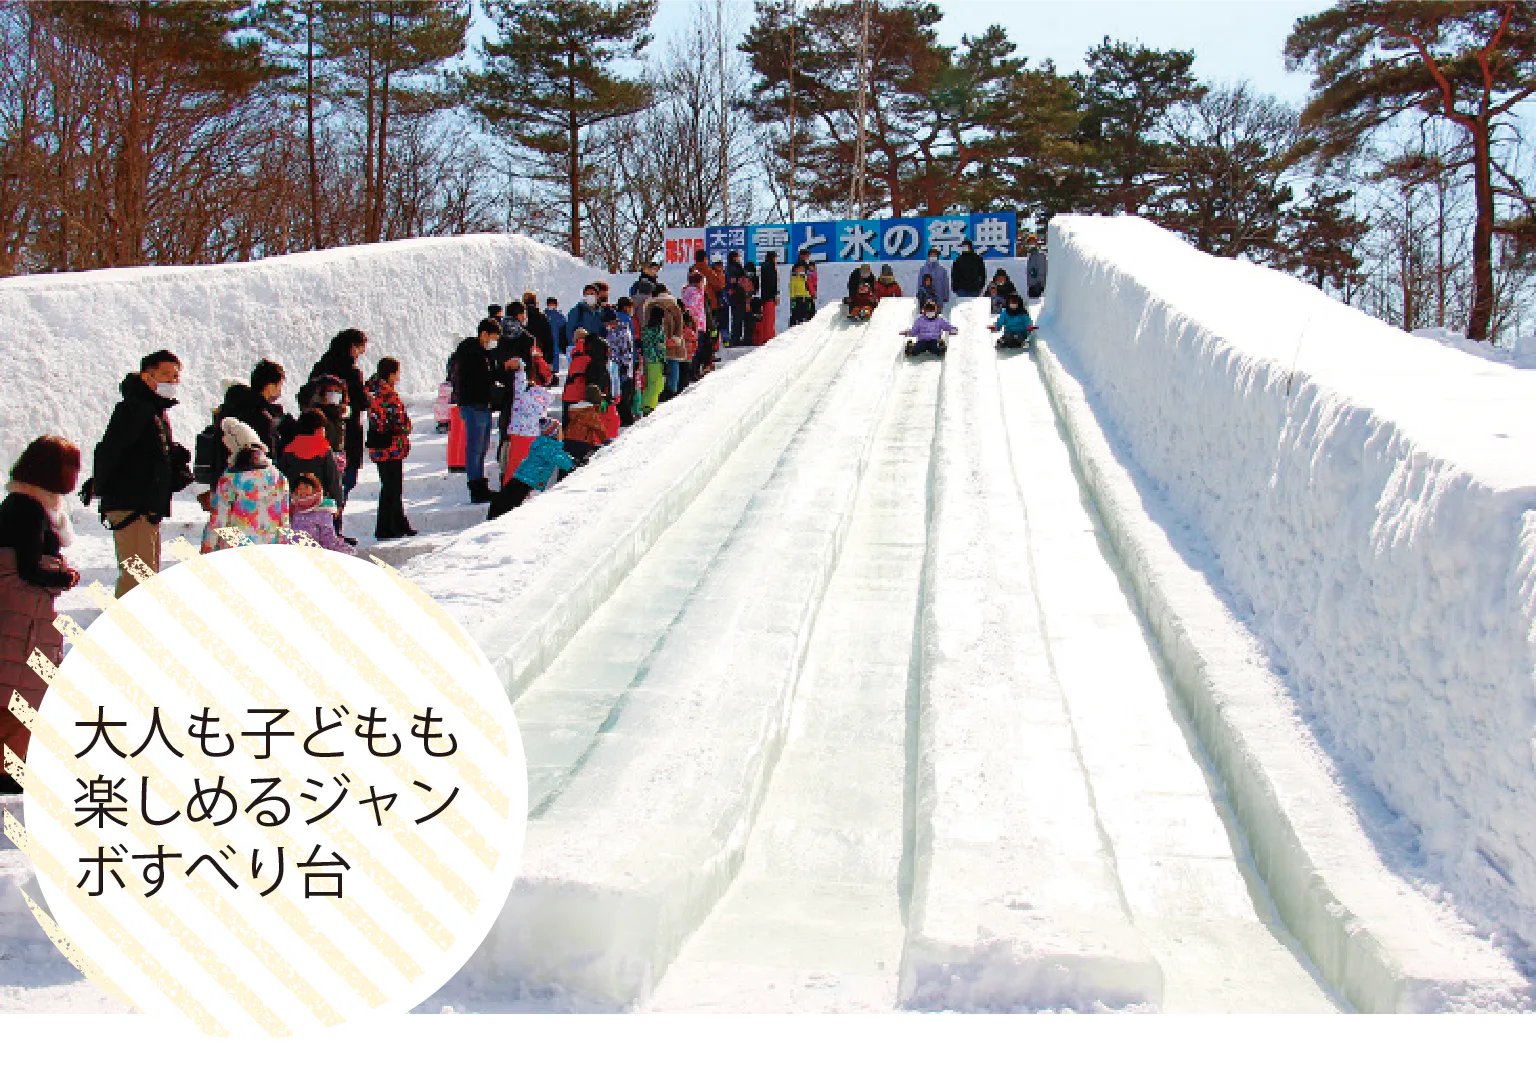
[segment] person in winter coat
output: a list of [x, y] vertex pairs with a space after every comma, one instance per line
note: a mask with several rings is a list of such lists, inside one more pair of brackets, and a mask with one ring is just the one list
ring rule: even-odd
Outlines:
[[524, 309], [525, 319], [524, 325], [526, 330], [533, 338], [535, 343], [546, 362], [550, 362], [554, 360], [555, 344], [552, 327], [546, 315], [540, 311], [536, 294], [530, 291], [524, 293], [521, 303]]
[[860, 263], [850, 272], [847, 285], [848, 297], [852, 298], [861, 286], [869, 286], [872, 293], [876, 278], [870, 263]]
[[902, 331], [902, 335], [914, 338], [914, 343], [909, 351], [909, 355], [917, 355], [929, 352], [939, 354], [943, 352], [942, 341], [945, 335], [957, 333], [957, 329], [942, 316], [936, 302], [930, 301], [923, 305], [922, 313], [907, 330]]
[[871, 285], [867, 283], [861, 283], [857, 291], [848, 298], [848, 317], [862, 321], [868, 321], [878, 303]]
[[734, 250], [728, 253], [723, 270], [725, 284], [719, 305], [719, 320], [722, 345], [728, 347], [741, 343], [742, 333], [742, 320], [744, 316], [746, 299], [741, 292], [741, 284], [745, 274], [740, 252]]
[[1028, 252], [1026, 260], [1026, 279], [1027, 291], [1030, 299], [1038, 299], [1043, 293], [1046, 287], [1048, 265], [1047, 254], [1032, 234], [1026, 241]]
[[504, 443], [507, 435], [511, 408], [514, 397], [513, 374], [519, 368], [527, 370], [535, 378], [542, 379], [548, 367], [537, 354], [539, 350], [536, 339], [526, 327], [526, 305], [520, 302], [512, 302], [503, 318], [503, 331], [493, 353], [492, 362], [500, 368], [497, 388], [493, 388], [493, 399], [498, 403], [495, 412], [500, 442]]
[[561, 367], [561, 360], [569, 346], [570, 333], [566, 318], [559, 308], [557, 298], [549, 297], [546, 301], [544, 316], [550, 327], [553, 347], [547, 355], [552, 373], [558, 375]]
[[781, 295], [778, 265], [776, 252], [769, 250], [761, 267], [759, 294], [761, 301], [761, 312], [753, 338], [753, 344], [760, 346], [766, 344], [776, 336], [777, 328], [777, 310]]
[[120, 598], [138, 584], [124, 563], [136, 556], [152, 570], [159, 571], [161, 555], [160, 523], [172, 513], [171, 496], [193, 483], [189, 451], [174, 440], [168, 414], [175, 403], [181, 368], [180, 360], [168, 350], [160, 350], [143, 358], [139, 373], [126, 375], [120, 386], [121, 398], [94, 453], [93, 472], [82, 493], [82, 498], [99, 497], [102, 516], [113, 533], [119, 571], [115, 595]]
[[[695, 269], [690, 269], [687, 278], [687, 282], [681, 293], [681, 306], [690, 313], [697, 327], [708, 322], [708, 298], [703, 274]], [[649, 316], [647, 312], [645, 322], [649, 323]]]
[[380, 541], [416, 535], [405, 514], [403, 503], [403, 462], [409, 455], [412, 424], [405, 406], [396, 391], [402, 368], [398, 360], [386, 357], [379, 361], [375, 375], [368, 380], [370, 457], [377, 467], [381, 486], [376, 520], [375, 539]]
[[573, 336], [578, 329], [584, 330], [590, 335], [602, 336], [604, 329], [599, 309], [600, 305], [597, 285], [589, 284], [584, 288], [582, 301], [574, 306], [567, 314], [567, 325]]
[[277, 544], [283, 540], [282, 530], [289, 525], [289, 489], [287, 481], [267, 456], [264, 445], [253, 430], [238, 420], [226, 417], [221, 423], [226, 446], [233, 458], [229, 469], [219, 480], [214, 489], [213, 508], [202, 537], [201, 552], [210, 553], [226, 546], [218, 532], [232, 528], [256, 544]]
[[295, 480], [290, 480], [290, 529], [307, 536], [323, 549], [356, 556], [355, 548], [337, 535], [335, 521], [335, 501], [326, 496], [316, 475], [302, 471]]
[[815, 261], [810, 258], [810, 254], [802, 249], [797, 256], [796, 265], [802, 267], [806, 275], [809, 294], [813, 300], [818, 298], [818, 275]]
[[[54, 627], [56, 595], [77, 586], [80, 576], [64, 559], [63, 550], [74, 542], [67, 497], [74, 492], [81, 464], [80, 450], [62, 437], [44, 436], [31, 441], [11, 469], [6, 498], [0, 502], [0, 743], [25, 761], [30, 733], [8, 709], [13, 696], [20, 695], [35, 711], [40, 708], [47, 686], [27, 661], [35, 650], [56, 664], [63, 662], [63, 635]], [[0, 768], [0, 793], [19, 793], [19, 785]]]
[[602, 416], [603, 394], [596, 386], [588, 385], [586, 398], [572, 405], [564, 436], [566, 450], [578, 467], [583, 465], [591, 453], [608, 442], [610, 438], [604, 425]]
[[874, 286], [874, 294], [877, 302], [890, 297], [902, 297], [902, 289], [895, 277], [893, 269], [889, 264], [884, 264]]
[[989, 329], [1002, 334], [997, 343], [999, 347], [1022, 347], [1027, 341], [1030, 334], [1035, 328], [1022, 297], [1015, 292], [1008, 297], [1006, 305]]
[[348, 328], [335, 335], [324, 354], [311, 370], [310, 379], [329, 374], [339, 378], [346, 384], [347, 398], [346, 436], [344, 448], [346, 463], [343, 479], [344, 492], [349, 495], [355, 487], [363, 461], [364, 447], [363, 419], [367, 410], [368, 400], [359, 363], [366, 351], [368, 340], [366, 334], [355, 328]]
[[579, 329], [576, 333], [571, 350], [570, 363], [561, 395], [562, 405], [562, 425], [568, 417], [571, 404], [584, 399], [587, 381], [587, 374], [591, 361], [587, 348], [591, 335], [584, 329]]
[[224, 417], [236, 418], [256, 431], [271, 456], [277, 456], [293, 434], [293, 419], [284, 410], [279, 400], [285, 381], [285, 369], [276, 362], [263, 359], [257, 363], [250, 376], [250, 384], [234, 383], [228, 387], [219, 406], [214, 410], [210, 427], [197, 437], [194, 461], [194, 475], [197, 481], [210, 487], [200, 499], [206, 510], [210, 505], [212, 487], [227, 467], [230, 458], [223, 448], [219, 425]]
[[492, 406], [497, 386], [505, 384], [507, 371], [504, 362], [494, 355], [502, 333], [500, 325], [488, 318], [480, 322], [475, 337], [463, 339], [453, 354], [452, 361], [457, 384], [458, 408], [466, 432], [466, 480], [471, 503], [485, 503], [490, 500], [491, 492], [484, 474], [485, 457], [489, 447], [494, 415]]
[[527, 455], [535, 438], [539, 435], [541, 422], [547, 415], [552, 398], [552, 394], [546, 383], [528, 379], [525, 369], [516, 370], [515, 392], [509, 429], [506, 461], [503, 466], [502, 483], [503, 489]]
[[497, 495], [488, 512], [487, 519], [492, 520], [521, 505], [533, 490], [544, 490], [556, 470], [570, 471], [575, 467], [574, 462], [562, 446], [560, 424], [552, 418], [545, 418], [540, 426], [541, 434], [531, 445], [527, 456], [516, 470], [513, 477]]
[[920, 271], [919, 288], [922, 288], [926, 280], [941, 310], [950, 302], [951, 296], [949, 277], [936, 252], [930, 251], [928, 258]]
[[792, 328], [815, 317], [816, 302], [804, 264], [796, 263], [791, 270], [789, 283], [790, 315], [789, 324]]
[[[615, 398], [617, 415], [622, 426], [633, 425], [636, 403], [637, 357], [633, 317], [636, 303], [629, 297], [621, 297], [616, 306], [616, 324], [610, 324], [607, 337], [612, 362], [616, 365], [618, 373], [617, 389]], [[643, 378], [643, 367], [639, 373]]]
[[1001, 312], [1006, 306], [1010, 297], [1016, 295], [1018, 291], [1005, 270], [999, 268], [984, 292], [990, 299], [990, 309], [993, 314]]
[[327, 438], [324, 416], [317, 410], [309, 409], [301, 413], [296, 423], [297, 432], [278, 458], [277, 464], [292, 488], [304, 474], [315, 478], [325, 497], [333, 501], [332, 512], [334, 516], [335, 502], [341, 495], [341, 470]]
[[652, 302], [647, 311], [648, 320], [641, 334], [641, 352], [645, 367], [644, 388], [642, 396], [642, 406], [644, 414], [649, 415], [658, 407], [665, 382], [665, 310]]
[[710, 263], [705, 252], [701, 250], [695, 254], [695, 268], [703, 275], [708, 308], [713, 318], [713, 326], [718, 332], [721, 340], [724, 341], [728, 324], [721, 318], [726, 286], [726, 277], [721, 263]]
[[953, 286], [953, 295], [957, 298], [970, 298], [980, 295], [986, 283], [984, 259], [975, 252], [971, 241], [965, 239], [960, 246], [962, 250], [954, 262], [951, 273], [951, 279]]

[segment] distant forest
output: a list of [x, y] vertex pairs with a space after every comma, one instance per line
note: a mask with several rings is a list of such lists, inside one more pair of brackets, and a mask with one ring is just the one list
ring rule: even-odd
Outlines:
[[0, 2], [0, 274], [233, 261], [361, 242], [487, 231], [525, 232], [616, 271], [632, 270], [659, 251], [663, 227], [851, 215], [937, 214], [1015, 207], [1041, 229], [1053, 213], [1139, 214], [1183, 235], [1199, 249], [1285, 269], [1399, 327], [1444, 326], [1477, 339], [1507, 340], [1536, 326], [1527, 316], [1536, 268], [1527, 100], [1536, 90], [1536, 4], [1344, 2], [1298, 21], [1284, 47], [1287, 65], [1312, 76], [1312, 93], [1301, 111], [1243, 84], [1202, 84], [1191, 52], [1104, 38], [1073, 75], [1021, 55], [1002, 27], [940, 44], [941, 5], [915, 0], [757, 0], [753, 10], [702, 0], [685, 32], [657, 43], [650, 32], [657, 0], [484, 0], [476, 13], [467, 2]]

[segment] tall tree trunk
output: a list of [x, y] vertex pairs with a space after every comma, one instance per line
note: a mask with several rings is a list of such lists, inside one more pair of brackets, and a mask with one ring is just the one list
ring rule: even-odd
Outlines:
[[112, 232], [107, 243], [107, 266], [132, 266], [142, 262], [145, 225], [144, 217], [147, 195], [147, 175], [144, 125], [146, 102], [146, 44], [155, 16], [148, 3], [141, 2], [137, 6], [130, 62], [126, 120], [116, 168], [114, 205], [115, 225], [109, 222]]
[[581, 237], [580, 139], [580, 130], [576, 108], [577, 97], [574, 73], [577, 58], [574, 52], [568, 52], [567, 59], [568, 85], [568, 174], [570, 209], [570, 238], [571, 254], [579, 258], [582, 254]]
[[308, 0], [305, 7], [306, 17], [306, 133], [310, 227], [310, 247], [317, 250], [322, 247], [322, 236], [320, 230], [319, 188], [316, 142], [315, 103], [315, 81], [314, 77], [315, 55], [314, 30], [315, 8], [314, 0]]
[[384, 65], [380, 96], [380, 117], [377, 142], [377, 157], [374, 196], [369, 206], [368, 243], [377, 242], [382, 239], [385, 199], [387, 160], [387, 137], [390, 102], [390, 86], [394, 51], [395, 9], [390, 7], [387, 17], [386, 44], [384, 52]]
[[1474, 153], [1474, 193], [1476, 212], [1472, 246], [1473, 256], [1473, 296], [1466, 337], [1472, 340], [1484, 340], [1488, 338], [1493, 312], [1494, 296], [1493, 241], [1495, 221], [1495, 202], [1491, 172], [1491, 150], [1489, 129], [1485, 120], [1472, 129]]

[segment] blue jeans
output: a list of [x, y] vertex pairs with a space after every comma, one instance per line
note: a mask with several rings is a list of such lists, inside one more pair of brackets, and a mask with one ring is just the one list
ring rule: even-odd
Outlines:
[[488, 407], [474, 407], [459, 405], [459, 411], [465, 427], [466, 441], [466, 478], [470, 483], [484, 478], [484, 461], [489, 446], [493, 415]]
[[675, 394], [678, 388], [680, 361], [668, 359], [664, 361], [664, 388], [669, 395]]

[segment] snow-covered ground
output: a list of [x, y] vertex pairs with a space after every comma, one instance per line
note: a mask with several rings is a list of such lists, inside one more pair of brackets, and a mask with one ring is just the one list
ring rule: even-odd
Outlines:
[[[835, 311], [736, 358], [526, 506], [490, 524], [445, 467], [424, 384], [408, 389], [418, 429], [406, 474], [407, 512], [423, 537], [376, 547], [470, 629], [509, 687], [529, 761], [530, 819], [523, 871], [497, 925], [468, 965], [422, 1011], [654, 1010], [1399, 1011], [1530, 1008], [1529, 967], [1511, 940], [1526, 929], [1533, 751], [1526, 510], [1533, 505], [1525, 376], [1368, 322], [1270, 271], [1211, 261], [1137, 220], [1057, 219], [1052, 234], [1052, 286], [1036, 353], [997, 353], [982, 301], [953, 308], [960, 331], [943, 361], [901, 355], [911, 300], [890, 301], [864, 326]], [[46, 946], [14, 891], [27, 872], [0, 853], [0, 1009], [107, 1009]], [[91, 580], [112, 581], [110, 543], [92, 530], [74, 554]], [[352, 533], [369, 534], [377, 488], [369, 468], [348, 513]], [[203, 518], [187, 494], [171, 524], [194, 541]], [[82, 621], [97, 609], [87, 590], [61, 604]], [[484, 301], [463, 295], [457, 323]]]

